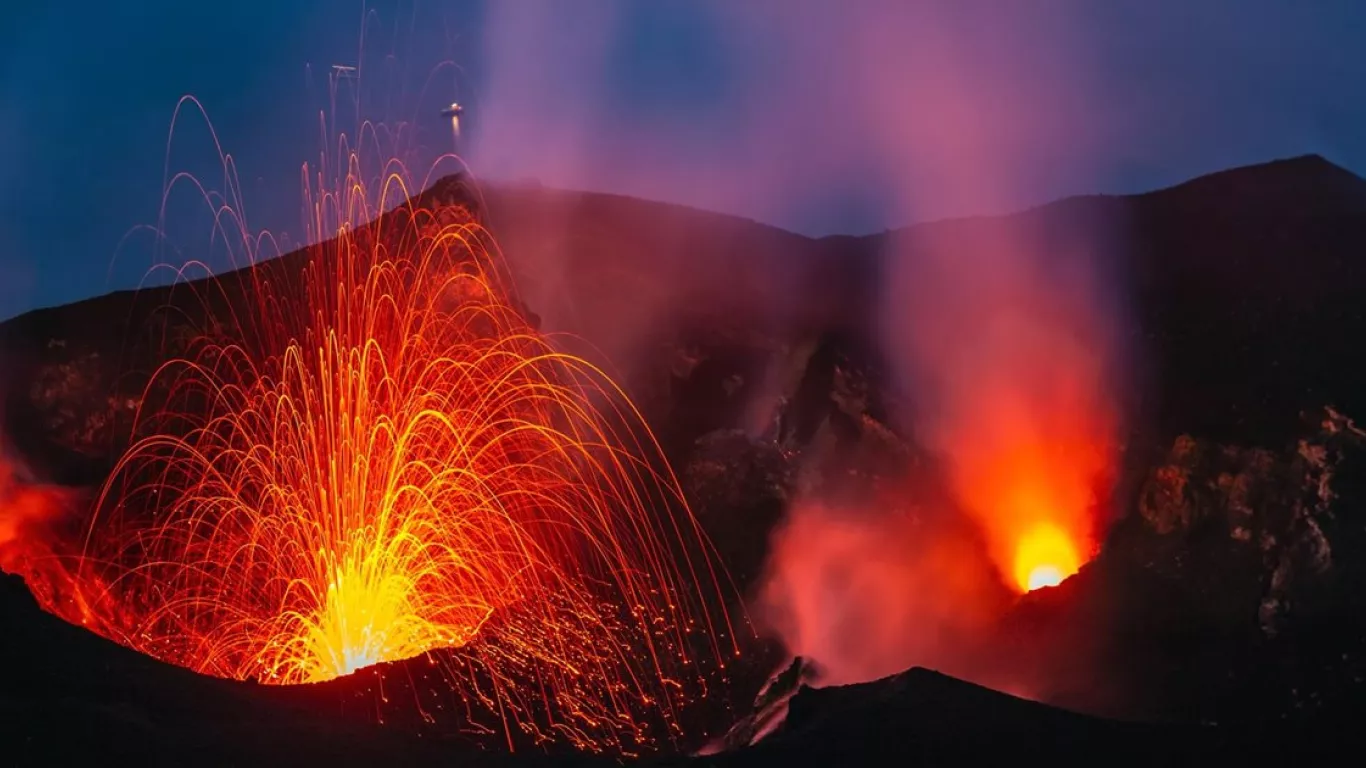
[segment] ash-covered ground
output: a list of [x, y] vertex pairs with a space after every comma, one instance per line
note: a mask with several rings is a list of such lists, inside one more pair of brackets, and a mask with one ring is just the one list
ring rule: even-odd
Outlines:
[[[787, 720], [750, 748], [759, 689], [790, 659], [756, 610], [773, 539], [797, 499], [818, 496], [889, 509], [913, 526], [948, 497], [934, 456], [916, 443], [879, 347], [875, 307], [888, 237], [931, 243], [949, 231], [960, 239], [1004, 224], [996, 218], [936, 223], [882, 236], [809, 239], [740, 219], [626, 198], [521, 187], [488, 187], [473, 196], [465, 183], [448, 179], [426, 194], [464, 205], [475, 199], [516, 272], [522, 298], [548, 330], [571, 331], [592, 345], [578, 350], [610, 364], [654, 428], [735, 584], [736, 616], [754, 615], [726, 688], [706, 697], [679, 751], [730, 749], [698, 760], [735, 764], [999, 761], [1017, 755], [1142, 764], [1285, 754], [1303, 760], [1349, 744], [1366, 704], [1366, 432], [1366, 368], [1355, 348], [1366, 333], [1366, 182], [1314, 156], [1220, 173], [1142, 196], [1074, 198], [1018, 214], [1008, 221], [1060, 246], [1095, 239], [1112, 257], [1126, 293], [1127, 349], [1135, 386], [1123, 393], [1125, 431], [1106, 533], [1097, 556], [1063, 584], [1017, 597], [1004, 589], [973, 593], [982, 616], [912, 637], [896, 668], [923, 666], [1089, 716], [1074, 715], [922, 670], [852, 687], [803, 689], [787, 702]], [[487, 738], [466, 732], [456, 705], [433, 715], [427, 659], [390, 665], [318, 686], [288, 690], [213, 680], [139, 656], [38, 612], [19, 582], [5, 580], [3, 727], [21, 763], [120, 758], [171, 763], [207, 758], [229, 762], [368, 763], [503, 758]], [[116, 294], [21, 316], [0, 326], [7, 441], [37, 480], [77, 491], [98, 486], [124, 443], [147, 375], [187, 321], [184, 288]], [[883, 617], [852, 613], [837, 624], [855, 650]], [[530, 744], [515, 759], [532, 761], [543, 749]]]

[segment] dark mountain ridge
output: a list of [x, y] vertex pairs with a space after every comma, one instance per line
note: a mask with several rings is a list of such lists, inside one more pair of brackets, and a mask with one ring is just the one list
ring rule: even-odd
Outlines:
[[[811, 239], [741, 218], [613, 195], [569, 192], [526, 186], [490, 186], [477, 194], [461, 179], [443, 179], [418, 199], [462, 201], [481, 208], [510, 261], [528, 304], [555, 330], [570, 330], [600, 348], [630, 379], [634, 368], [659, 369], [654, 336], [688, 326], [728, 327], [734, 336], [799, 337], [841, 326], [872, 336], [880, 320], [876, 309], [891, 237], [912, 244], [895, 258], [913, 258], [915, 245], [945, 233], [1006, 226], [1038, 233], [1042, 248], [1058, 242], [1101, 256], [1131, 305], [1134, 374], [1145, 394], [1144, 422], [1167, 438], [1182, 430], [1232, 439], [1287, 438], [1298, 410], [1331, 401], [1353, 412], [1366, 404], [1366, 370], [1346, 351], [1366, 327], [1358, 292], [1366, 283], [1366, 181], [1313, 155], [1226, 171], [1141, 195], [1074, 197], [1012, 215], [927, 223], [881, 235]], [[35, 310], [0, 324], [0, 358], [6, 361], [7, 424], [29, 408], [13, 399], [32, 387], [32, 363], [61, 362], [76, 346], [109, 356], [157, 309], [173, 302], [171, 288], [119, 292], [62, 307]]]

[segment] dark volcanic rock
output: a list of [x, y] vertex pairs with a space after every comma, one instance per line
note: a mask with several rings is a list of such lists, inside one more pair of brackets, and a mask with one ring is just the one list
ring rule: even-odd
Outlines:
[[0, 738], [8, 765], [44, 765], [101, 763], [134, 765], [253, 764], [368, 765], [458, 759], [473, 764], [504, 764], [506, 760], [455, 744], [421, 738], [370, 724], [340, 721], [277, 697], [278, 690], [206, 677], [153, 660], [41, 612], [18, 577], [0, 574], [0, 656], [8, 660], [0, 687]]
[[787, 457], [775, 444], [751, 440], [742, 430], [721, 430], [699, 438], [681, 478], [684, 489], [709, 533], [738, 588], [746, 593], [760, 574], [769, 531], [778, 523], [786, 509], [793, 483], [793, 469]]
[[821, 689], [802, 688], [789, 702], [787, 719], [777, 731], [751, 748], [707, 758], [710, 765], [972, 765], [1009, 764], [1024, 761], [1045, 765], [1163, 765], [1291, 759], [1313, 761], [1326, 759], [1360, 740], [1347, 734], [1294, 729], [1253, 730], [1191, 726], [1158, 726], [1107, 721], [1046, 707], [923, 669], [913, 669], [898, 675], [867, 684]]

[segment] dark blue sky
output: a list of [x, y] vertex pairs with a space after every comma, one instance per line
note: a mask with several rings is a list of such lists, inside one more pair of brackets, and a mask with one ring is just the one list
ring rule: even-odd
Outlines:
[[[325, 74], [333, 64], [363, 64], [362, 110], [368, 118], [415, 125], [406, 156], [419, 170], [452, 140], [434, 111], [454, 98], [470, 106], [464, 152], [477, 174], [491, 178], [536, 177], [548, 184], [617, 191], [738, 213], [809, 233], [862, 232], [925, 218], [1005, 210], [1075, 193], [1138, 191], [1233, 165], [1316, 151], [1360, 173], [1366, 168], [1366, 4], [1350, 0], [1068, 1], [919, 3], [884, 0], [706, 0], [553, 2], [452, 0], [359, 2], [246, 0], [212, 4], [157, 0], [123, 3], [30, 3], [9, 12], [0, 39], [0, 317], [138, 284], [154, 261], [175, 258], [129, 230], [158, 220], [169, 119], [179, 96], [196, 95], [237, 167], [250, 226], [299, 236], [302, 230], [300, 168], [324, 148], [318, 115], [330, 104]], [[218, 158], [201, 119], [178, 126], [170, 164], [222, 189]], [[166, 228], [185, 256], [211, 256], [207, 224], [188, 189], [176, 190]]]

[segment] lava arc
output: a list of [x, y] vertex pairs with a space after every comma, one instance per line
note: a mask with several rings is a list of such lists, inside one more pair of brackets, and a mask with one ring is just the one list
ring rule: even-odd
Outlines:
[[588, 361], [565, 353], [527, 321], [497, 247], [464, 205], [405, 202], [386, 214], [385, 198], [409, 198], [405, 174], [386, 175], [376, 197], [368, 193], [353, 156], [345, 178], [309, 196], [316, 247], [255, 265], [233, 280], [193, 286], [204, 321], [150, 378], [132, 443], [99, 496], [85, 541], [67, 557], [33, 561], [29, 579], [69, 585], [65, 594], [39, 593], [47, 609], [143, 652], [211, 675], [273, 683], [320, 682], [378, 662], [406, 659], [440, 648], [464, 648], [451, 684], [471, 686], [467, 699], [490, 712], [491, 727], [564, 738], [589, 749], [635, 744], [676, 730], [675, 711], [700, 679], [696, 653], [717, 654], [728, 628], [708, 546], [649, 430], [622, 391]]

